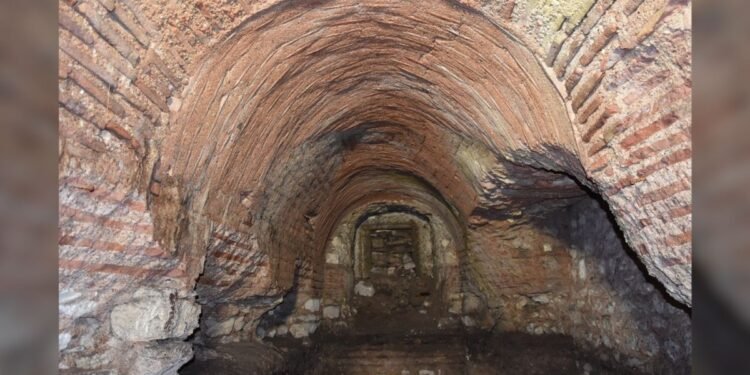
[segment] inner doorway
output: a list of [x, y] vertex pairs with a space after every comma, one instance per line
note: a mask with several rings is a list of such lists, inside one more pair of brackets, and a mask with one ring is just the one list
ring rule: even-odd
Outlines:
[[416, 330], [428, 330], [436, 328], [441, 311], [439, 298], [441, 293], [436, 293], [435, 280], [431, 272], [433, 263], [430, 247], [420, 241], [430, 240], [428, 236], [421, 235], [413, 223], [408, 223], [366, 224], [360, 228], [360, 241], [362, 255], [360, 268], [361, 272], [356, 281], [353, 300], [353, 306], [357, 311], [354, 325], [359, 332], [365, 331], [378, 334], [401, 332], [404, 327], [404, 322], [409, 322], [409, 327]]

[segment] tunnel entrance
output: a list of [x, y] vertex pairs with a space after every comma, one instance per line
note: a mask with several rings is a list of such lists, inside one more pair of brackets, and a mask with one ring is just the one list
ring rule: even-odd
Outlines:
[[375, 315], [382, 314], [381, 318], [387, 319], [388, 315], [393, 314], [397, 317], [406, 312], [408, 307], [419, 307], [423, 305], [416, 300], [420, 296], [430, 296], [432, 287], [432, 280], [426, 275], [419, 273], [417, 264], [426, 260], [419, 259], [418, 242], [415, 229], [408, 225], [403, 226], [369, 226], [362, 229], [365, 245], [365, 252], [364, 267], [366, 274], [358, 280], [355, 286], [355, 296], [360, 297], [370, 297], [381, 296], [385, 297], [381, 302], [373, 304], [364, 303], [369, 299], [363, 298], [355, 299], [354, 307]]
[[[679, 340], [678, 334], [688, 322], [685, 313], [671, 304], [642, 272], [602, 201], [583, 189], [581, 195], [551, 203], [554, 208], [523, 218], [499, 218], [484, 210], [465, 222], [440, 205], [399, 205], [377, 200], [342, 215], [330, 233], [319, 265], [298, 260], [292, 289], [274, 301], [247, 301], [207, 309], [208, 316], [226, 314], [227, 306], [237, 306], [231, 318], [206, 318], [204, 326], [208, 331], [195, 341], [198, 359], [181, 370], [182, 374], [389, 374], [649, 374], [680, 369], [677, 359], [686, 354], [677, 340], [662, 349], [657, 341], [669, 337]], [[244, 336], [236, 322], [257, 327], [251, 336]], [[259, 307], [266, 312], [252, 325], [253, 313], [241, 313]], [[221, 326], [235, 327], [212, 339], [208, 333]], [[665, 354], [654, 356], [655, 350], [662, 350]]]
[[[443, 305], [433, 274], [434, 263], [431, 243], [433, 234], [426, 227], [418, 228], [416, 223], [404, 220], [405, 215], [394, 214], [371, 218], [358, 229], [359, 243], [363, 244], [361, 266], [355, 259], [355, 270], [361, 268], [364, 272], [356, 276], [352, 306], [358, 312], [353, 322], [354, 330], [360, 333], [380, 334], [402, 332], [406, 325], [411, 331], [435, 326], [441, 314]], [[355, 255], [360, 250], [355, 246]]]
[[417, 265], [414, 261], [419, 261], [417, 249], [419, 244], [414, 228], [409, 225], [397, 226], [369, 226], [362, 229], [366, 238], [365, 243], [366, 255], [364, 267], [367, 271], [367, 277], [384, 276], [389, 276], [413, 278], [417, 275]]

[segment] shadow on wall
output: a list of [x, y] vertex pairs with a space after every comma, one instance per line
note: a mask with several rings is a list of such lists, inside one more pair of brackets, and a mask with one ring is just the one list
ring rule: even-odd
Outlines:
[[[634, 250], [628, 245], [625, 235], [608, 203], [601, 194], [596, 191], [592, 183], [578, 172], [573, 173], [565, 172], [559, 172], [559, 174], [566, 176], [576, 183], [579, 188], [584, 192], [586, 197], [596, 202], [596, 207], [606, 215], [606, 221], [616, 237], [617, 246], [621, 247], [626, 255], [631, 259], [633, 263], [640, 271], [645, 278], [645, 281], [657, 290], [665, 300], [672, 306], [690, 315], [692, 311], [691, 309], [671, 296], [660, 281], [649, 273], [645, 265]], [[583, 168], [577, 158], [568, 151], [557, 146], [548, 146], [544, 147], [553, 158], [559, 159], [565, 163], [573, 163], [577, 164], [575, 168]], [[520, 152], [518, 157], [529, 158], [540, 158], [542, 157], [527, 151]], [[572, 239], [570, 245], [576, 245]], [[536, 221], [532, 219], [532, 223]]]
[[[528, 200], [510, 210], [484, 207], [473, 212], [469, 231], [472, 272], [491, 299], [496, 299], [493, 309], [504, 329], [526, 331], [530, 333], [561, 333], [570, 335], [583, 345], [616, 353], [615, 360], [651, 373], [665, 373], [686, 374], [690, 372], [691, 333], [690, 326], [691, 310], [673, 299], [661, 283], [647, 273], [645, 266], [628, 244], [605, 200], [573, 174], [536, 166], [533, 173], [547, 173], [575, 181], [580, 191], [577, 195], [563, 194], [543, 194], [544, 198], [536, 201]], [[492, 261], [493, 253], [512, 254], [510, 261], [529, 268], [531, 286], [511, 287], [502, 284], [504, 275], [499, 275], [500, 280], [486, 280], [498, 276], [494, 266], [484, 266]], [[551, 152], [544, 156], [526, 152], [509, 157], [514, 162], [500, 161], [506, 170], [519, 169], [519, 161], [534, 159], [543, 160], [553, 158], [561, 165], [578, 160], [565, 150], [550, 147]], [[510, 215], [515, 209], [524, 210], [524, 215]], [[554, 280], [560, 288], [550, 288], [549, 280]], [[524, 176], [510, 175], [506, 177], [523, 179]], [[545, 268], [550, 262], [556, 267]]]
[[669, 294], [667, 290], [661, 282], [653, 276], [649, 274], [645, 266], [636, 253], [628, 244], [625, 238], [623, 231], [617, 223], [615, 216], [602, 196], [583, 185], [580, 187], [587, 193], [587, 197], [595, 201], [597, 205], [606, 215], [607, 221], [616, 235], [619, 246], [642, 274], [646, 282], [659, 292], [662, 298], [673, 307], [678, 309], [691, 316], [692, 314], [692, 309], [681, 303]]
[[288, 318], [294, 314], [297, 303], [299, 287], [300, 267], [295, 269], [292, 286], [282, 298], [282, 302], [275, 307], [269, 310], [262, 315], [256, 328], [256, 333], [257, 337], [265, 337], [266, 333], [279, 326], [286, 324]]

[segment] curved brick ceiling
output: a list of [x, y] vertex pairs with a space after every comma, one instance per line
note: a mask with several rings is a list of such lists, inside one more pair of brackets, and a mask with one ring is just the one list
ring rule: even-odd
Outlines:
[[[335, 218], [370, 196], [387, 195], [388, 186], [398, 191], [398, 172], [422, 180], [465, 221], [480, 207], [510, 208], [496, 203], [505, 200], [520, 202], [521, 210], [537, 201], [583, 194], [569, 178], [552, 172], [563, 172], [596, 189], [602, 185], [588, 179], [581, 160], [589, 161], [592, 151], [579, 151], [581, 137], [570, 121], [569, 108], [579, 109], [585, 97], [563, 98], [553, 76], [521, 41], [479, 13], [456, 4], [438, 1], [426, 7], [418, 2], [342, 0], [308, 6], [283, 3], [252, 16], [197, 64], [165, 143], [158, 175], [176, 176], [193, 212], [203, 213], [227, 225], [237, 227], [251, 214], [263, 246], [280, 258], [320, 252], [326, 232], [314, 227], [317, 215]], [[654, 272], [676, 298], [689, 304], [689, 282], [681, 273]], [[630, 226], [624, 209], [617, 215], [630, 241], [639, 237], [638, 228]], [[664, 259], [638, 248], [653, 273]], [[390, 196], [409, 199], [408, 188]], [[500, 186], [516, 187], [510, 198]], [[646, 249], [660, 245], [641, 241], [637, 244]], [[597, 115], [604, 122], [611, 113]], [[369, 178], [352, 178], [367, 172]]]
[[[561, 98], [532, 55], [518, 41], [480, 15], [447, 3], [439, 3], [427, 10], [412, 2], [361, 4], [357, 2], [335, 2], [308, 9], [301, 6], [271, 10], [246, 23], [202, 63], [191, 84], [175, 122], [180, 132], [171, 135], [161, 163], [191, 189], [190, 196], [206, 196], [206, 210], [232, 211], [243, 192], [254, 200], [251, 209], [278, 228], [278, 238], [295, 238], [295, 223], [303, 224], [302, 216], [323, 212], [333, 219], [369, 194], [385, 191], [393, 171], [422, 178], [466, 219], [477, 204], [476, 180], [455, 153], [468, 142], [521, 163], [582, 174], [574, 159], [556, 161], [546, 150], [572, 150], [575, 146], [573, 130]], [[524, 158], [519, 150], [549, 157]], [[369, 170], [370, 178], [351, 178]], [[399, 188], [395, 178], [391, 191]]]

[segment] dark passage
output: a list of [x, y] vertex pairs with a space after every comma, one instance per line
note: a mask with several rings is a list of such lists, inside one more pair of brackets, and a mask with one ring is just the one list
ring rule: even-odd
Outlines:
[[[297, 288], [262, 321], [260, 331], [275, 331], [261, 340], [236, 343], [212, 344], [203, 348], [203, 352], [211, 352], [211, 358], [194, 361], [179, 372], [186, 375], [211, 374], [387, 374], [410, 375], [467, 374], [487, 375], [494, 374], [646, 374], [624, 362], [617, 353], [606, 348], [583, 348], [570, 336], [551, 333], [494, 332], [482, 323], [482, 313], [488, 309], [479, 298], [466, 292], [457, 304], [446, 291], [451, 283], [441, 282], [441, 268], [447, 268], [423, 241], [432, 242], [439, 234], [421, 231], [419, 223], [405, 215], [389, 214], [364, 223], [358, 229], [361, 251], [361, 265], [356, 262], [346, 267], [350, 275], [355, 275], [354, 269], [358, 267], [364, 271], [351, 278], [347, 320], [336, 323], [324, 322], [306, 337], [278, 333], [286, 319], [305, 321], [307, 314], [295, 317], [295, 305], [305, 311], [304, 294]], [[332, 310], [324, 310], [324, 318]], [[336, 285], [346, 291], [346, 285]]]

